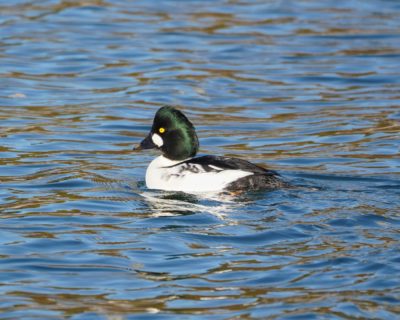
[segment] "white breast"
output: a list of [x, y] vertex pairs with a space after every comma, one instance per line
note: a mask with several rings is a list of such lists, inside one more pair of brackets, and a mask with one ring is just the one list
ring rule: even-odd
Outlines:
[[149, 189], [158, 189], [172, 191], [181, 191], [194, 193], [199, 192], [210, 192], [221, 191], [230, 183], [240, 178], [254, 174], [250, 172], [239, 170], [223, 170], [216, 172], [206, 172], [200, 165], [192, 164], [190, 166], [190, 170], [183, 170], [185, 166], [173, 166], [182, 161], [175, 161], [167, 159], [163, 156], [159, 156], [151, 162], [146, 172], [146, 184]]

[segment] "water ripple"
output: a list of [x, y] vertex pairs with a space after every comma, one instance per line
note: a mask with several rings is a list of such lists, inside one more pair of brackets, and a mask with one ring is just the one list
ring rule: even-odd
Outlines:
[[[44, 1], [19, 0], [0, 4], [0, 203], [0, 312], [3, 319], [32, 318], [124, 318], [307, 319], [333, 318], [395, 319], [399, 312], [399, 265], [400, 185], [399, 172], [400, 119], [399, 104], [400, 8], [397, 1], [213, 1], [143, 1], [97, 0], [75, 1], [48, 0]], [[295, 186], [291, 189], [246, 194], [236, 197], [226, 195], [210, 197], [147, 190], [143, 182], [145, 168], [156, 153], [131, 153], [132, 145], [147, 135], [155, 110], [166, 103], [182, 108], [196, 125], [201, 144], [201, 153], [238, 156], [277, 170]]]

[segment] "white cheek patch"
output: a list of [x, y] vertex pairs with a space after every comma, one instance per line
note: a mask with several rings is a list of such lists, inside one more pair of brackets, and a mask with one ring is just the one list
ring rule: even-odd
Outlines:
[[161, 147], [163, 144], [163, 140], [158, 134], [154, 133], [152, 136], [152, 140], [154, 144], [158, 147]]

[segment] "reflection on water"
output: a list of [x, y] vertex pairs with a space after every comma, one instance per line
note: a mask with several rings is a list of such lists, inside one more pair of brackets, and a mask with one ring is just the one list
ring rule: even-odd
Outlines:
[[[0, 221], [0, 315], [5, 318], [127, 318], [140, 317], [174, 319], [179, 315], [189, 319], [268, 318], [274, 319], [359, 318], [394, 319], [399, 312], [399, 215], [400, 75], [398, 69], [400, 54], [400, 7], [397, 1], [188, 1], [103, 1], [19, 0], [0, 4]], [[195, 124], [201, 141], [201, 153], [239, 156], [279, 171], [296, 188], [231, 196], [206, 197], [147, 190], [144, 184], [144, 170], [156, 153], [131, 153], [131, 147], [146, 135], [155, 111], [165, 103], [182, 107]]]

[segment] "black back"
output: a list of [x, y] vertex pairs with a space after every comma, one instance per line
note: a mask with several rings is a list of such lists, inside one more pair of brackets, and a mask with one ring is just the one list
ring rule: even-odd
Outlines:
[[274, 175], [278, 175], [276, 172], [263, 168], [243, 159], [218, 156], [206, 155], [208, 156], [203, 156], [187, 160], [181, 163], [197, 164], [201, 165], [207, 171], [218, 171], [218, 170], [210, 166], [214, 166], [220, 168], [224, 170], [241, 170], [251, 172], [257, 174]]

